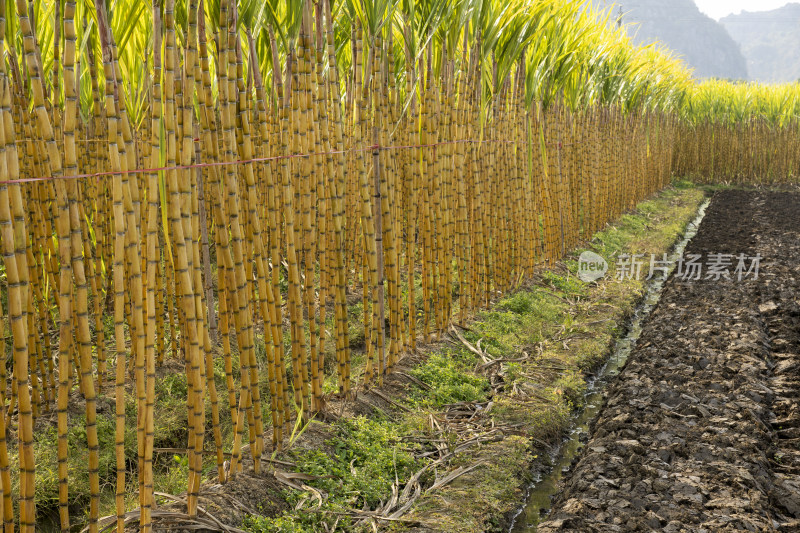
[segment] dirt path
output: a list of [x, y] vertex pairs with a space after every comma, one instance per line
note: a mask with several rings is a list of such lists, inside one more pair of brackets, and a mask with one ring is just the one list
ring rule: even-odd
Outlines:
[[[663, 531], [667, 532], [764, 531], [800, 532], [800, 311], [800, 194], [730, 191], [717, 194], [699, 231], [685, 254], [703, 254], [704, 266], [710, 254], [719, 253], [762, 257], [758, 279], [684, 281], [676, 275], [670, 280], [623, 372], [607, 392], [607, 403], [596, 423], [581, 459], [564, 482], [548, 520], [540, 525], [539, 531]], [[731, 272], [738, 266], [734, 256]]]

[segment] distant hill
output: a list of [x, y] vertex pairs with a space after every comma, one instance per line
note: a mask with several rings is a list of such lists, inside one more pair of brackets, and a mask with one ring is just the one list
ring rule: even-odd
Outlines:
[[731, 15], [721, 19], [721, 23], [727, 30], [734, 40], [738, 42], [747, 61], [747, 66], [751, 79], [768, 82], [786, 82], [800, 80], [800, 4], [792, 3], [782, 8], [770, 11], [752, 13], [745, 11], [738, 15]]
[[[696, 77], [701, 78], [711, 77], [733, 79], [747, 79], [748, 75], [746, 63], [738, 45], [731, 37], [723, 26], [699, 11], [693, 0], [620, 0], [615, 2], [600, 0], [593, 0], [593, 5], [603, 8], [615, 4], [622, 7], [622, 18], [624, 25], [633, 24], [628, 31], [636, 44], [648, 44], [654, 41], [659, 41], [682, 57], [690, 67], [694, 68]], [[613, 18], [615, 19], [620, 8], [615, 8]]]

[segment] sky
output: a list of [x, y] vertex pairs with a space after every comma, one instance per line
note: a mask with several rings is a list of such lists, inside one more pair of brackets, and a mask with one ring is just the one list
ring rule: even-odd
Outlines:
[[744, 10], [752, 12], [773, 10], [783, 6], [791, 2], [788, 0], [695, 0], [697, 7], [703, 12], [716, 20], [733, 13], [737, 14]]

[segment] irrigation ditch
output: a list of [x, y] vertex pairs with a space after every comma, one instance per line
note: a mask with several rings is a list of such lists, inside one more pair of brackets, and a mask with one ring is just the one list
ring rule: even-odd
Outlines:
[[552, 467], [547, 471], [533, 472], [534, 480], [526, 490], [525, 497], [526, 504], [513, 513], [509, 533], [524, 533], [537, 531], [538, 524], [549, 513], [552, 499], [557, 493], [561, 479], [568, 473], [578, 460], [588, 439], [591, 425], [597, 418], [603, 407], [606, 388], [621, 372], [642, 333], [642, 326], [658, 303], [668, 278], [672, 274], [687, 246], [697, 232], [711, 201], [707, 200], [700, 206], [696, 217], [687, 227], [685, 233], [670, 253], [670, 269], [665, 276], [656, 276], [647, 282], [644, 293], [625, 328], [625, 332], [616, 342], [608, 360], [588, 382], [583, 404], [584, 408], [575, 414], [570, 428], [564, 441], [550, 452], [549, 457]]
[[[652, 287], [625, 339], [636, 338], [631, 347], [622, 342], [587, 397], [587, 408], [576, 419], [570, 437], [554, 456], [553, 472], [539, 478], [530, 489], [529, 502], [516, 519], [512, 532], [599, 531], [800, 531], [800, 429], [798, 415], [800, 352], [800, 307], [795, 296], [800, 282], [800, 231], [797, 208], [800, 197], [796, 192], [724, 190], [716, 194], [696, 235], [687, 240], [686, 257], [732, 257], [729, 279], [712, 269], [700, 275], [673, 274], [662, 289]], [[739, 258], [749, 259], [741, 272]]]

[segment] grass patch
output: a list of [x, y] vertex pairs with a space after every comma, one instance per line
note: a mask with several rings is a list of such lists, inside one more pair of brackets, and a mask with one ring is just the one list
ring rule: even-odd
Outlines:
[[471, 326], [471, 330], [465, 333], [466, 339], [476, 344], [480, 339], [491, 355], [499, 357], [505, 354], [513, 354], [522, 346], [529, 346], [541, 341], [550, 332], [559, 328], [569, 320], [568, 306], [558, 294], [541, 289], [522, 290], [501, 300], [493, 310], [480, 312]]
[[[326, 440], [324, 448], [292, 450], [288, 455], [297, 465], [297, 470], [317, 478], [305, 482], [323, 495], [324, 500], [315, 512], [309, 512], [307, 508], [316, 504], [310, 501], [308, 492], [287, 491], [284, 495], [293, 510], [278, 517], [248, 516], [243, 528], [254, 533], [289, 532], [301, 533], [320, 531], [323, 523], [333, 524], [332, 516], [349, 509], [375, 508], [392, 493], [392, 485], [398, 480], [407, 479], [423, 465], [407, 448], [412, 449], [413, 445], [406, 443], [401, 446], [403, 436], [413, 429], [410, 425], [382, 419], [372, 419], [361, 416], [353, 419], [341, 419], [330, 426], [332, 436]], [[345, 528], [353, 524], [349, 517], [340, 518], [338, 525]]]
[[418, 388], [412, 393], [412, 397], [418, 407], [433, 408], [440, 408], [446, 405], [461, 402], [483, 401], [486, 397], [489, 385], [485, 377], [479, 376], [472, 373], [476, 358], [471, 352], [447, 350], [432, 354], [425, 363], [419, 365], [411, 371], [412, 375], [431, 387], [427, 392]]
[[[58, 439], [55, 425], [39, 426], [34, 434], [34, 454], [36, 459], [35, 490], [35, 503], [40, 514], [57, 511], [58, 507], [59, 478], [58, 473]], [[68, 474], [71, 511], [78, 516], [87, 508], [91, 494], [88, 470], [89, 453], [86, 438], [85, 415], [72, 417], [68, 434]], [[101, 494], [107, 487], [113, 487], [116, 479], [115, 430], [115, 416], [98, 413], [96, 421], [99, 445], [99, 473]], [[19, 456], [14, 446], [8, 450], [12, 483], [12, 494], [16, 496], [19, 492]], [[126, 461], [136, 461], [136, 428], [127, 426], [125, 434]], [[13, 505], [17, 508], [16, 497]]]
[[551, 271], [545, 271], [542, 275], [542, 281], [562, 294], [568, 297], [581, 297], [587, 295], [587, 284], [576, 277], [572, 275], [560, 275]]
[[318, 449], [303, 451], [295, 454], [296, 463], [304, 472], [322, 477], [311, 484], [327, 492], [333, 499], [353, 508], [360, 508], [366, 505], [374, 508], [390, 492], [396, 476], [404, 480], [421, 465], [408, 451], [397, 450], [406, 427], [387, 420], [371, 419], [362, 416], [351, 420], [343, 419], [334, 424], [335, 436], [326, 442], [333, 453], [329, 455]]

